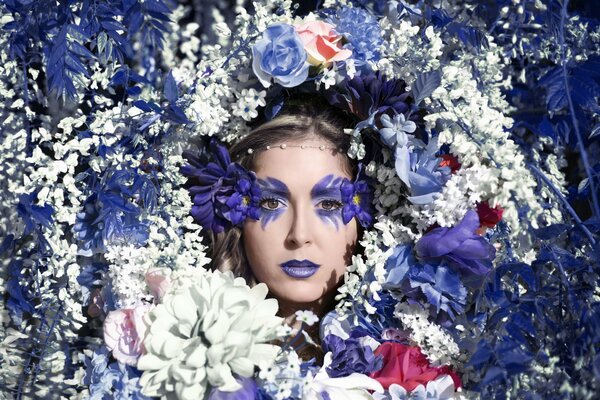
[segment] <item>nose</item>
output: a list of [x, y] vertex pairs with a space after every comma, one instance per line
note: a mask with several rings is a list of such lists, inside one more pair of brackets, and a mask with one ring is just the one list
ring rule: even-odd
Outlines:
[[294, 210], [286, 241], [287, 244], [293, 247], [301, 247], [313, 243], [313, 233], [311, 227], [312, 221], [310, 221], [310, 217], [307, 213], [307, 210], [303, 210], [302, 208], [297, 208]]

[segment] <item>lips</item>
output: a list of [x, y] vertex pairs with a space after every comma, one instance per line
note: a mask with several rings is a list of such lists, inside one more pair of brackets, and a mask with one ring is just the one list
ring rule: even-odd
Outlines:
[[280, 264], [280, 265], [284, 273], [291, 277], [300, 279], [304, 279], [314, 275], [317, 271], [319, 269], [320, 265], [314, 263], [309, 260], [290, 260]]

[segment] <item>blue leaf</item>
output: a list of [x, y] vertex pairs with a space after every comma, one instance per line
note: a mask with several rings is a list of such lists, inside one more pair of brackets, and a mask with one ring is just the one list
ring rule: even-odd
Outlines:
[[166, 99], [171, 103], [175, 103], [178, 98], [178, 91], [176, 82], [172, 74], [171, 70], [166, 77], [164, 85], [163, 93]]
[[568, 228], [569, 230], [569, 225], [565, 224], [554, 224], [549, 226], [537, 229], [533, 229], [537, 237], [542, 240], [549, 240], [554, 239], [566, 232]]
[[424, 99], [432, 94], [434, 90], [440, 86], [441, 82], [441, 75], [439, 71], [432, 71], [427, 73], [421, 74], [417, 77], [416, 81], [413, 83], [412, 88], [413, 96], [415, 100], [415, 104], [417, 105]]
[[547, 94], [546, 100], [548, 111], [555, 112], [563, 109], [568, 106], [568, 102], [565, 89], [562, 68], [556, 67], [549, 70], [549, 72], [540, 79], [539, 84], [546, 88]]
[[149, 112], [153, 111], [152, 107], [150, 107], [146, 101], [140, 100], [138, 100], [133, 102], [133, 106], [134, 106], [145, 112]]

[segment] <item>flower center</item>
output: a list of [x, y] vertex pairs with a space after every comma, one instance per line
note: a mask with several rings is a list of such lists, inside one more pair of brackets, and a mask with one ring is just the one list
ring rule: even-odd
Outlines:
[[352, 198], [352, 200], [353, 204], [358, 205], [360, 205], [361, 200], [359, 195], [357, 194], [355, 194]]
[[250, 204], [250, 197], [248, 196], [243, 196], [242, 201], [243, 205], [246, 206], [249, 204]]

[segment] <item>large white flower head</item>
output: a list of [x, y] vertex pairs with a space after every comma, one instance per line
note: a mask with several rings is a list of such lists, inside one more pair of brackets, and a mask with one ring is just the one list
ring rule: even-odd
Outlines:
[[276, 315], [278, 307], [276, 299], [266, 299], [267, 287], [262, 283], [250, 289], [243, 278], [235, 278], [231, 272], [209, 272], [198, 270], [193, 274], [179, 279], [156, 307], [147, 316], [148, 329], [143, 342], [147, 353], [140, 358], [138, 368], [144, 372], [140, 381], [143, 394], [165, 398], [197, 399], [203, 397], [210, 387], [225, 391], [234, 391], [242, 388], [233, 376], [252, 377], [256, 365], [263, 367], [274, 361], [279, 350], [278, 346], [266, 343], [278, 337], [276, 332], [283, 320]]

